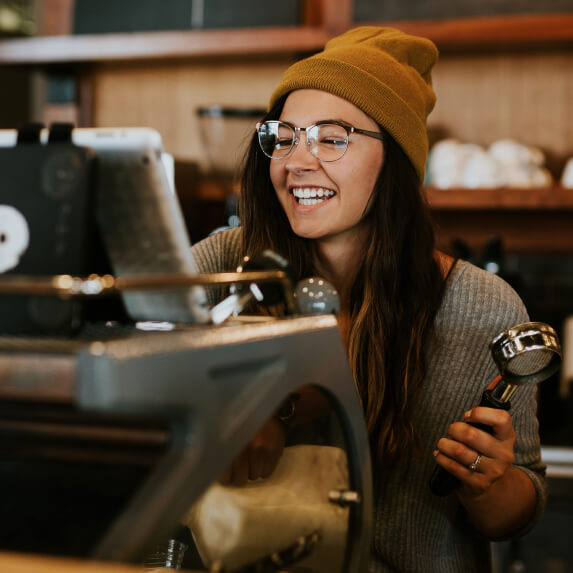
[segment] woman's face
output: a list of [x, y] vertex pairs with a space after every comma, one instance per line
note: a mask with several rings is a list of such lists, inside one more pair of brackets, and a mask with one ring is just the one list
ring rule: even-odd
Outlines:
[[[350, 240], [359, 238], [365, 225], [363, 220], [370, 197], [383, 163], [383, 145], [381, 141], [361, 134], [351, 133], [347, 150], [343, 157], [333, 162], [321, 162], [311, 154], [307, 146], [305, 132], [299, 132], [300, 141], [286, 158], [270, 160], [270, 176], [278, 198], [287, 216], [294, 233], [300, 237], [312, 239], [339, 239]], [[306, 89], [294, 91], [288, 96], [279, 119], [298, 127], [306, 127], [325, 120], [336, 120], [346, 122], [356, 128], [380, 132], [376, 122], [354, 105], [342, 98], [319, 90]], [[306, 193], [319, 200], [311, 205], [305, 205], [310, 201], [300, 201], [300, 195]]]

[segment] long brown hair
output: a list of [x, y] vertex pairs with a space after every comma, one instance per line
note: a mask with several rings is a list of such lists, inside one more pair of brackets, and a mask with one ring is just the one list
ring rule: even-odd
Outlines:
[[[348, 358], [363, 406], [375, 468], [388, 469], [415, 440], [416, 434], [413, 422], [413, 412], [426, 372], [424, 347], [442, 298], [444, 279], [434, 253], [435, 241], [430, 212], [413, 165], [400, 147], [387, 133], [384, 143], [385, 161], [375, 185], [366, 218], [370, 227], [369, 240], [362, 257], [362, 264], [352, 287], [350, 305], [351, 324], [347, 345]], [[270, 181], [269, 160], [260, 150], [254, 135], [243, 168], [240, 216], [243, 228], [244, 253], [251, 254], [264, 248], [274, 249], [287, 258], [300, 278], [315, 275], [313, 241], [295, 236]], [[284, 103], [283, 97], [264, 119], [278, 119]]]

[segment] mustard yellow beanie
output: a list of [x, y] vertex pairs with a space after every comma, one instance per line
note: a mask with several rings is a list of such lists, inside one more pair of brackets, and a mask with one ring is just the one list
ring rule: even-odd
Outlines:
[[271, 96], [269, 108], [273, 106], [280, 97], [296, 89], [319, 89], [346, 99], [361, 109], [392, 135], [410, 159], [422, 182], [424, 177], [428, 146], [426, 119], [434, 106], [436, 98], [432, 87], [431, 70], [438, 58], [438, 50], [430, 40], [406, 34], [396, 29], [384, 27], [366, 26], [353, 29], [329, 41], [322, 52], [297, 62], [287, 69], [280, 83]]

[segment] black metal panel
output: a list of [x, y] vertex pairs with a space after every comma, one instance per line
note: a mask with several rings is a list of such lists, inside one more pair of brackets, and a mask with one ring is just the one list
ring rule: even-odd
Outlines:
[[[66, 274], [83, 274], [92, 245], [94, 231], [89, 215], [92, 200], [89, 182], [94, 157], [89, 150], [66, 143], [43, 145], [39, 143], [23, 143], [12, 147], [0, 149], [0, 170], [3, 175], [2, 198], [3, 207], [2, 238], [5, 262], [0, 273], [39, 275]], [[80, 327], [84, 307], [76, 301], [56, 299], [51, 297], [18, 296], [14, 297], [0, 297], [0, 331], [7, 333], [70, 332]], [[20, 137], [26, 132], [21, 129]]]
[[[202, 28], [211, 28], [265, 26], [293, 26], [299, 24], [299, 0], [283, 0], [279, 2], [270, 2], [266, 0], [244, 0], [240, 2], [233, 0], [203, 0], [203, 15], [204, 19]], [[197, 3], [202, 0], [193, 0]]]
[[397, 20], [469, 18], [473, 17], [530, 13], [528, 14], [573, 12], [573, 0], [553, 0], [549, 2], [541, 2], [535, 0], [392, 0], [354, 0], [354, 22]]
[[179, 30], [191, 28], [191, 0], [120, 0], [76, 0], [74, 15], [74, 34], [93, 34], [161, 30]]
[[299, 0], [284, 0], [280, 2], [270, 3], [266, 0], [244, 0], [240, 2], [233, 0], [123, 0], [119, 2], [115, 0], [76, 0], [74, 16], [74, 34], [98, 34], [148, 31], [187, 30], [193, 28], [226, 28], [268, 26], [293, 26], [299, 24]]

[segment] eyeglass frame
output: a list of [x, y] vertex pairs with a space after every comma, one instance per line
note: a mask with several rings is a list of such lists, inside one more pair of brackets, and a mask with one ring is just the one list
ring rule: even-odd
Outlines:
[[[306, 141], [309, 152], [321, 162], [333, 162], [342, 158], [346, 153], [348, 149], [350, 135], [354, 133], [361, 134], [385, 142], [385, 133], [357, 128], [348, 123], [338, 120], [324, 120], [305, 127], [298, 127], [288, 122], [280, 120], [266, 120], [256, 124], [257, 137], [260, 149], [266, 157], [277, 160], [284, 159], [289, 156], [300, 141], [300, 137], [297, 137], [297, 132], [306, 132]], [[311, 144], [309, 140], [308, 130], [322, 125], [335, 125], [343, 128], [346, 132], [345, 148], [342, 154], [335, 159], [327, 160], [323, 160], [317, 157], [311, 150]], [[282, 124], [292, 129], [294, 133], [289, 150], [283, 155], [279, 157], [275, 157], [266, 153], [262, 147], [260, 139], [260, 129], [263, 125], [270, 123]]]

